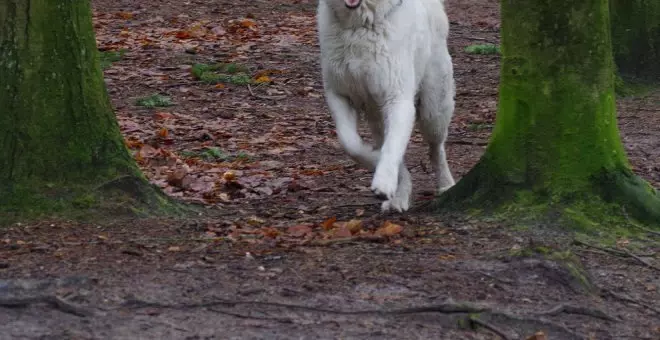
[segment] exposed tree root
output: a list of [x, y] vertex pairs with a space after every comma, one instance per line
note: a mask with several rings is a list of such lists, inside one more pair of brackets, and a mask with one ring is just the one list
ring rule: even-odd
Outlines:
[[502, 339], [504, 340], [508, 340], [510, 339], [504, 332], [493, 325], [487, 322], [480, 320], [477, 317], [471, 316], [467, 319], [473, 324], [482, 327], [489, 330], [497, 335]]
[[[562, 325], [544, 319], [543, 316], [554, 316], [562, 313], [583, 315], [610, 321], [616, 321], [616, 319], [608, 315], [603, 311], [586, 307], [579, 307], [561, 304], [545, 312], [533, 313], [527, 316], [520, 316], [511, 312], [469, 302], [463, 302], [457, 303], [450, 300], [444, 303], [409, 308], [393, 309], [378, 309], [354, 311], [337, 310], [308, 306], [273, 302], [251, 301], [216, 300], [207, 302], [195, 303], [171, 304], [152, 302], [132, 298], [124, 302], [123, 307], [131, 309], [151, 308], [174, 309], [182, 310], [204, 308], [225, 314], [243, 318], [252, 318], [248, 315], [238, 314], [222, 310], [218, 311], [216, 307], [232, 308], [241, 305], [245, 305], [291, 309], [317, 313], [341, 315], [404, 315], [424, 313], [457, 314], [483, 314], [487, 316], [520, 322], [528, 322], [540, 324], [560, 330], [576, 338], [585, 338]], [[493, 325], [482, 320], [477, 320], [474, 316], [470, 316], [469, 321], [488, 329], [504, 339], [509, 339], [506, 334]], [[278, 323], [284, 321], [277, 319]]]
[[631, 303], [640, 306], [649, 310], [656, 313], [656, 314], [660, 315], [660, 309], [633, 298], [620, 294], [604, 288], [600, 288], [601, 292], [601, 296], [610, 296], [621, 301]]
[[574, 244], [581, 245], [586, 247], [600, 250], [606, 253], [620, 257], [631, 258], [635, 260], [641, 264], [655, 270], [660, 271], [660, 267], [648, 262], [637, 255], [633, 253], [628, 250], [617, 250], [615, 249], [602, 247], [594, 245], [575, 239], [573, 242]]
[[17, 308], [28, 307], [29, 305], [42, 303], [47, 304], [60, 311], [70, 314], [82, 317], [85, 317], [94, 315], [93, 311], [69, 302], [62, 298], [52, 295], [41, 295], [41, 296], [7, 298], [0, 298], [0, 307], [13, 308]]
[[615, 321], [617, 320], [600, 310], [587, 308], [578, 306], [574, 306], [562, 304], [544, 312], [537, 315], [550, 315], [554, 316], [562, 313], [583, 315], [609, 321]]

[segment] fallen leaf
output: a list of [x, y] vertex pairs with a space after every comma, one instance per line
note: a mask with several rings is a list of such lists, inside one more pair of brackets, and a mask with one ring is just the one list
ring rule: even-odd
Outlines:
[[118, 17], [125, 20], [129, 20], [133, 18], [133, 13], [121, 11], [116, 14], [117, 16]]
[[178, 252], [182, 249], [178, 246], [170, 246], [168, 249], [168, 251], [173, 252]]
[[351, 233], [351, 234], [355, 234], [360, 232], [362, 228], [362, 221], [358, 219], [353, 219], [349, 221], [348, 221], [345, 226]]
[[188, 174], [187, 170], [183, 168], [178, 168], [173, 172], [168, 175], [166, 180], [169, 185], [180, 188], [185, 188], [189, 186], [191, 182], [191, 178], [187, 178]]
[[399, 225], [393, 223], [389, 221], [385, 221], [381, 227], [377, 230], [376, 230], [375, 234], [381, 236], [385, 236], [390, 237], [398, 234], [402, 232], [403, 231], [403, 227]]
[[334, 224], [337, 220], [337, 218], [336, 217], [332, 217], [328, 219], [321, 223], [322, 228], [327, 231], [333, 228]]
[[290, 227], [287, 229], [287, 233], [294, 237], [300, 237], [305, 236], [312, 233], [313, 231], [312, 227], [309, 225], [297, 225], [295, 226]]
[[276, 238], [280, 233], [277, 229], [270, 227], [265, 227], [261, 229], [261, 233], [266, 237], [272, 238]]
[[541, 331], [537, 332], [533, 335], [525, 339], [528, 340], [547, 340], [547, 337], [545, 333]]
[[256, 216], [251, 216], [247, 219], [247, 223], [250, 225], [254, 226], [259, 225], [265, 223], [265, 220], [262, 219]]
[[168, 135], [168, 129], [163, 127], [159, 130], [158, 135], [162, 138], [166, 138]]
[[235, 181], [236, 179], [236, 173], [230, 170], [224, 173], [222, 177], [225, 181], [230, 182]]
[[265, 75], [264, 75], [255, 79], [255, 83], [268, 83], [272, 82], [272, 79], [269, 77]]
[[348, 229], [346, 225], [344, 225], [339, 228], [335, 229], [332, 234], [332, 237], [335, 238], [347, 238], [352, 236], [352, 234], [350, 230]]
[[153, 116], [154, 119], [159, 120], [163, 120], [170, 119], [174, 117], [174, 115], [168, 112], [156, 112]]

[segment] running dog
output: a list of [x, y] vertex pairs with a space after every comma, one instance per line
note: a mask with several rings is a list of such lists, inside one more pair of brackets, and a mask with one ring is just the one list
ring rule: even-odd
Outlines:
[[[442, 0], [319, 0], [317, 17], [325, 98], [334, 121], [339, 141], [345, 151], [359, 164], [375, 172], [370, 189], [379, 197], [383, 198], [382, 210], [403, 212], [409, 209], [412, 189], [411, 175], [404, 163], [404, 155], [416, 121], [430, 149], [430, 159], [436, 175], [438, 192], [443, 192], [455, 184], [447, 163], [444, 145], [453, 111], [455, 90], [452, 61], [447, 46], [449, 24]], [[373, 148], [362, 140], [358, 132], [358, 119], [364, 117], [369, 126], [376, 144]]]

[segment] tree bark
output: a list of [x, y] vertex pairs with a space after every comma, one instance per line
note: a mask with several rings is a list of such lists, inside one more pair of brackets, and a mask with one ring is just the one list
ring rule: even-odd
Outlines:
[[620, 73], [625, 76], [654, 81], [660, 81], [660, 1], [656, 0], [610, 0], [613, 45], [614, 57]]
[[90, 192], [118, 179], [133, 181], [132, 190], [139, 190], [143, 201], [162, 201], [162, 197], [146, 182], [124, 144], [107, 95], [98, 57], [89, 1], [4, 0], [0, 4], [0, 211], [23, 212], [49, 212], [70, 207], [72, 202], [84, 205], [91, 204]]
[[443, 206], [505, 206], [513, 204], [532, 206], [539, 209], [524, 210], [530, 214], [535, 212], [587, 210], [605, 201], [609, 204], [622, 205], [640, 219], [660, 222], [660, 200], [656, 191], [631, 172], [617, 128], [614, 88], [614, 68], [610, 35], [608, 0], [567, 1], [563, 0], [507, 0], [501, 2], [502, 28], [502, 63], [498, 113], [492, 138], [482, 159], [460, 182], [429, 207], [435, 210]]

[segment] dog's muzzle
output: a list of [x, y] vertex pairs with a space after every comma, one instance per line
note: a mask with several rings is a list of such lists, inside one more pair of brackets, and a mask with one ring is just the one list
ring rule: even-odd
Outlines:
[[346, 7], [350, 9], [354, 9], [359, 7], [361, 5], [362, 1], [363, 0], [344, 0]]

